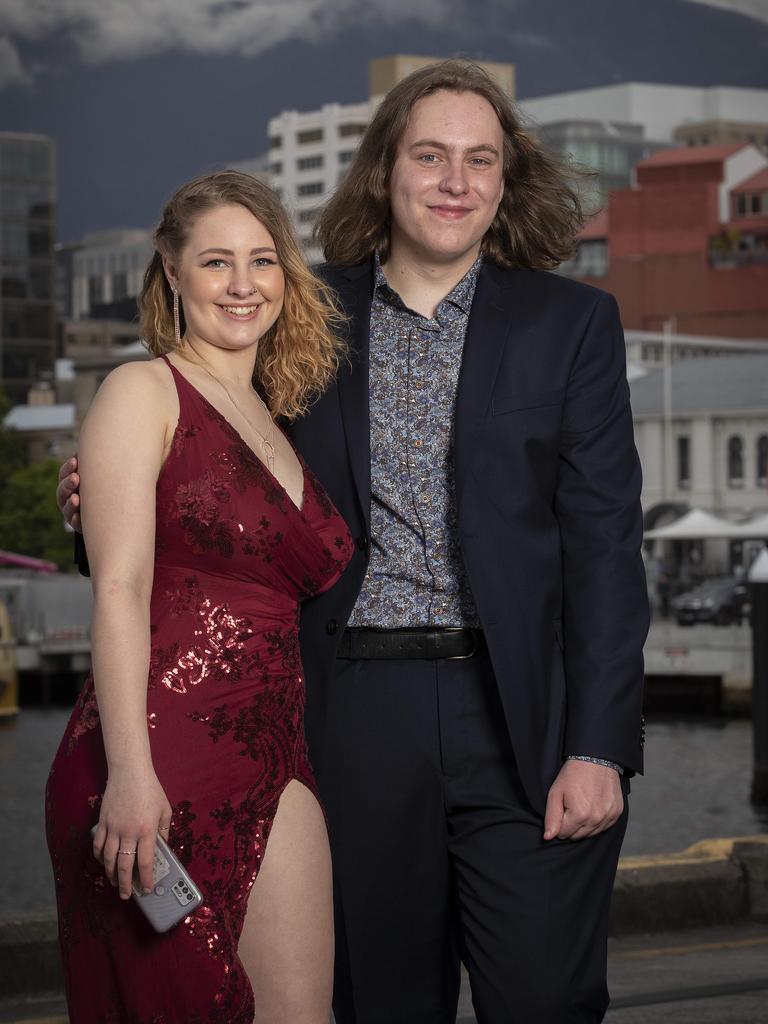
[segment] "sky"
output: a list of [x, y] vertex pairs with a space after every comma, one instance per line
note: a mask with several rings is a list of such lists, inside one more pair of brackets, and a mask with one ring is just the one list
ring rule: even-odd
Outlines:
[[514, 61], [520, 97], [627, 80], [768, 87], [768, 0], [417, 0], [158, 0], [0, 0], [0, 130], [44, 132], [57, 140], [59, 176], [59, 235], [67, 241], [89, 230], [148, 225], [154, 220], [165, 197], [187, 177], [261, 153], [266, 147], [266, 121], [284, 109], [311, 109], [329, 101], [354, 102], [367, 97], [367, 60], [392, 52], [411, 52]]

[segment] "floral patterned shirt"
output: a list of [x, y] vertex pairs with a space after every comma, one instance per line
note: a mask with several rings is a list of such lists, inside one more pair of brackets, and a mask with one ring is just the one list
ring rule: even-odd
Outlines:
[[388, 283], [377, 259], [370, 327], [370, 383], [371, 503], [370, 558], [367, 574], [349, 623], [353, 627], [479, 626], [479, 622], [459, 549], [454, 483], [453, 424], [457, 386], [468, 320], [482, 258], [478, 257], [467, 273], [438, 306], [431, 319], [410, 310]]

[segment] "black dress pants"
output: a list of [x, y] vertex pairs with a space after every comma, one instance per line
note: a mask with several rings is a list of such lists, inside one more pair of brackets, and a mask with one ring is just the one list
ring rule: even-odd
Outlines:
[[591, 1024], [602, 1020], [609, 1001], [605, 980], [608, 907], [628, 811], [611, 830], [583, 841], [543, 841], [543, 819], [530, 805], [520, 784], [489, 659], [484, 652], [466, 660], [413, 661], [339, 660], [329, 699], [327, 725], [319, 766], [319, 784], [328, 811], [335, 880], [337, 945], [334, 1009], [338, 1024], [454, 1024], [462, 960], [467, 967], [478, 1024]]

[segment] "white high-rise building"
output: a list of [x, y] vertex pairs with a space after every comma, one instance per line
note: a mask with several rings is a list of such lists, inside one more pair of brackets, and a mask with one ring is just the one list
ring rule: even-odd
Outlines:
[[711, 87], [696, 87], [632, 82], [520, 100], [519, 105], [525, 116], [537, 125], [571, 121], [600, 121], [642, 126], [645, 138], [652, 142], [673, 144], [675, 129], [683, 125], [704, 122], [766, 122], [768, 118], [768, 90], [719, 86]]
[[291, 215], [298, 234], [310, 261], [320, 260], [322, 253], [311, 245], [312, 231], [320, 209], [336, 187], [353, 157], [357, 145], [369, 122], [375, 106], [374, 100], [355, 104], [326, 104], [321, 109], [308, 112], [285, 111], [269, 121], [269, 171], [272, 186], [278, 191]]

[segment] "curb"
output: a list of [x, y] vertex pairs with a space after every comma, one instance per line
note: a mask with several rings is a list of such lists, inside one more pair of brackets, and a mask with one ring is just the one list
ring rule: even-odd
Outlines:
[[[744, 837], [703, 840], [678, 853], [624, 858], [620, 860], [612, 900], [609, 931], [612, 936], [729, 924], [747, 920], [768, 922], [768, 834]], [[57, 925], [53, 912], [21, 914], [0, 918], [0, 991], [6, 1000], [62, 990], [63, 982], [59, 953]]]
[[735, 923], [742, 920], [768, 921], [768, 834], [744, 837], [703, 840], [676, 854], [630, 857], [620, 859], [612, 900], [609, 931], [614, 936]]
[[42, 912], [33, 914], [29, 913], [0, 918], [0, 994], [7, 1000], [39, 993], [59, 992], [63, 991], [63, 977], [59, 949], [57, 921], [53, 913]]

